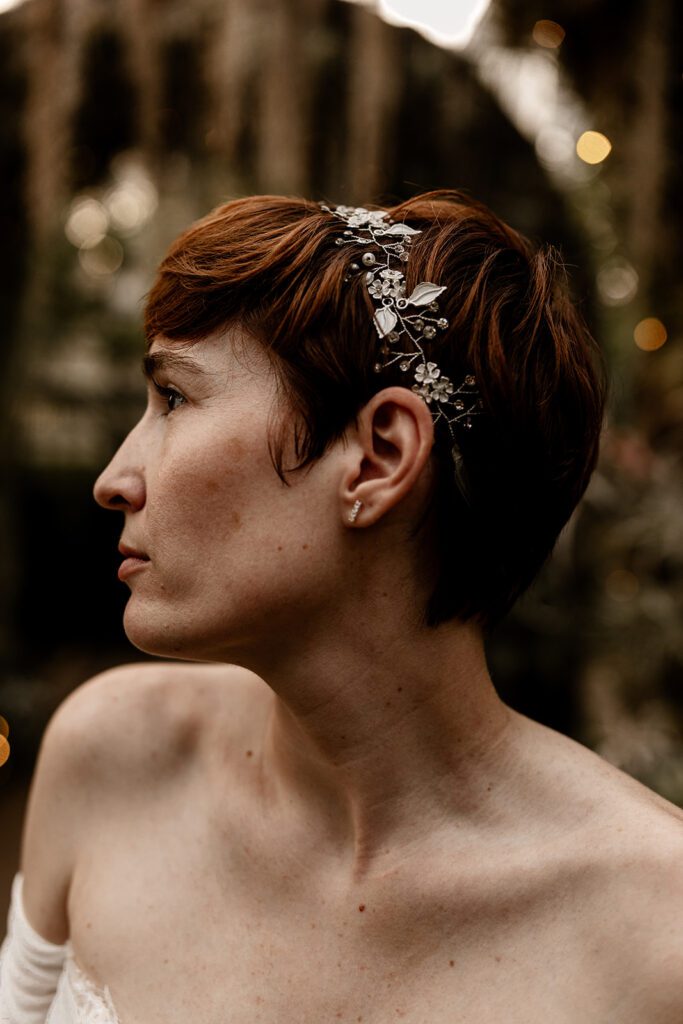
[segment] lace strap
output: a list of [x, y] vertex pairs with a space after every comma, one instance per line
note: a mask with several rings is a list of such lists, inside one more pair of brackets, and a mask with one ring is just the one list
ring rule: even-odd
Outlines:
[[82, 970], [73, 957], [73, 953], [69, 950], [65, 965], [65, 972], [76, 1013], [75, 1024], [121, 1024], [112, 1000], [108, 985], [101, 988]]

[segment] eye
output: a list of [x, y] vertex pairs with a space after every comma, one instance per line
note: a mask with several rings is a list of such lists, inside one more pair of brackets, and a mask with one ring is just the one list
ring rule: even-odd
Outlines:
[[178, 407], [187, 401], [182, 394], [172, 387], [166, 387], [160, 384], [156, 380], [152, 380], [152, 384], [157, 392], [166, 402], [167, 407], [165, 412], [161, 414], [165, 416], [175, 411]]

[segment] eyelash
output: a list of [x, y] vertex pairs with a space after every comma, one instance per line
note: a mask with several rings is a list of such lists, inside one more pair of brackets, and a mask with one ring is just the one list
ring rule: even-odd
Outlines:
[[[152, 383], [155, 389], [161, 397], [163, 397], [167, 402], [171, 399], [180, 399], [180, 403], [183, 404], [187, 401], [182, 394], [173, 388], [163, 386], [153, 379], [152, 378]], [[163, 416], [167, 416], [176, 411], [177, 406], [174, 408], [167, 408], [166, 412], [162, 413]]]

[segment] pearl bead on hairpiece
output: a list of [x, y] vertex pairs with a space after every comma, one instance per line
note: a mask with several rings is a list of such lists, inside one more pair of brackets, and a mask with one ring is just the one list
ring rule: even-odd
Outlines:
[[344, 206], [329, 207], [321, 203], [321, 208], [341, 220], [347, 226], [335, 244], [363, 246], [360, 262], [351, 262], [349, 268], [352, 274], [364, 271], [364, 279], [375, 308], [373, 321], [382, 344], [374, 370], [378, 373], [397, 362], [401, 372], [413, 372], [411, 390], [421, 396], [430, 409], [435, 423], [442, 419], [446, 421], [453, 444], [452, 453], [458, 470], [461, 457], [454, 429], [456, 424], [468, 429], [472, 427], [472, 418], [483, 411], [474, 375], [469, 374], [456, 386], [425, 353], [424, 345], [449, 326], [447, 319], [439, 315], [438, 299], [447, 287], [420, 281], [407, 296], [403, 267], [407, 262], [412, 239], [422, 232], [404, 223], [393, 221], [386, 211]]

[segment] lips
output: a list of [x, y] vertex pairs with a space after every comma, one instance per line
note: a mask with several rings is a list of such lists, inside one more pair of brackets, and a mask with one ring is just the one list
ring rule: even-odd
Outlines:
[[119, 544], [118, 549], [121, 555], [125, 558], [131, 558], [144, 561], [148, 561], [149, 557], [142, 552], [122, 542]]
[[122, 582], [145, 569], [146, 565], [150, 560], [148, 556], [141, 551], [123, 542], [119, 544], [118, 550], [124, 557], [124, 559], [119, 567], [117, 575]]

